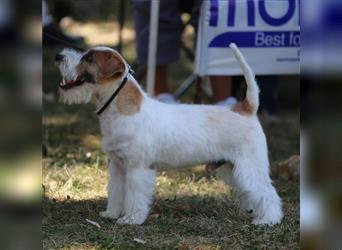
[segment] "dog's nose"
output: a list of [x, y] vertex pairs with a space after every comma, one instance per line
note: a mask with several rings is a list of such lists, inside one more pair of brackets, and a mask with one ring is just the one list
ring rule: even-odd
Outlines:
[[57, 54], [55, 57], [55, 61], [58, 62], [62, 61], [64, 57], [64, 56], [60, 54]]

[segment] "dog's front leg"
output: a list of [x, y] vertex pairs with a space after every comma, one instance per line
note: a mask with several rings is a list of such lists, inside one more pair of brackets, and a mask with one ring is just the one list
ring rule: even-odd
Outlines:
[[118, 219], [117, 223], [124, 224], [142, 224], [146, 219], [148, 215], [154, 189], [155, 181], [155, 171], [150, 169], [140, 168], [135, 168], [133, 169], [128, 169], [126, 173], [125, 184], [124, 210], [124, 216]]
[[109, 174], [108, 193], [108, 202], [106, 211], [100, 212], [100, 215], [103, 217], [116, 219], [123, 215], [124, 205], [124, 172], [122, 168], [116, 164], [111, 160], [108, 167]]

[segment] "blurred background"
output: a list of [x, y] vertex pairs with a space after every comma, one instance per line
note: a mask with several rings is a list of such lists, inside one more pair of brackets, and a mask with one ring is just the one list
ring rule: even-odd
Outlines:
[[40, 246], [40, 228], [41, 171], [41, 153], [42, 127], [41, 122], [42, 100], [42, 84], [41, 41], [42, 37], [41, 28], [41, 1], [24, 2], [1, 0], [0, 5], [0, 51], [1, 55], [0, 68], [0, 112], [2, 116], [0, 124], [1, 135], [0, 146], [0, 249], [21, 249], [25, 248], [36, 249]]
[[301, 40], [302, 46], [301, 57], [301, 156], [302, 160], [301, 169], [301, 241], [303, 249], [340, 249], [342, 245], [341, 239], [342, 227], [342, 162], [341, 154], [342, 150], [341, 139], [342, 125], [341, 121], [342, 107], [341, 101], [342, 87], [342, 59], [341, 55], [342, 27], [342, 2], [333, 0], [323, 1], [317, 0], [313, 1], [302, 1], [302, 16], [301, 20], [302, 35]]
[[[301, 49], [302, 71], [300, 82], [298, 76], [280, 77], [275, 99], [277, 107], [276, 119], [270, 119], [266, 111], [260, 115], [269, 144], [271, 164], [276, 186], [284, 201], [285, 217], [283, 226], [270, 231], [241, 226], [241, 221], [226, 221], [237, 213], [231, 205], [236, 199], [235, 194], [223, 186], [201, 165], [195, 171], [176, 174], [161, 173], [158, 177], [158, 191], [150, 222], [140, 229], [116, 227], [109, 221], [99, 219], [96, 214], [105, 207], [106, 158], [100, 148], [100, 136], [97, 120], [91, 105], [69, 106], [58, 103], [58, 84], [61, 79], [54, 62], [54, 55], [67, 45], [84, 48], [100, 45], [111, 46], [120, 50], [128, 62], [138, 70], [135, 33], [132, 15], [132, 4], [128, 1], [113, 0], [71, 1], [45, 1], [45, 8], [40, 1], [17, 1], [1, 0], [0, 5], [0, 35], [1, 39], [0, 86], [1, 133], [0, 142], [0, 249], [36, 249], [41, 246], [43, 233], [43, 248], [85, 248], [138, 247], [131, 239], [139, 237], [146, 239], [150, 247], [171, 246], [181, 248], [238, 246], [247, 248], [266, 242], [266, 247], [299, 248], [299, 181], [289, 173], [287, 160], [300, 154], [300, 185], [301, 247], [305, 249], [340, 249], [342, 245], [342, 202], [341, 198], [342, 174], [342, 119], [341, 90], [342, 49], [342, 3], [337, 0], [301, 0]], [[179, 62], [170, 65], [169, 81], [171, 92], [193, 71], [193, 64], [183, 49]], [[213, 103], [212, 97], [204, 90], [200, 93], [194, 84], [181, 98], [181, 102], [192, 103], [199, 94], [203, 103]], [[193, 48], [195, 32], [191, 26], [187, 26], [181, 39], [188, 48]], [[85, 217], [100, 222], [103, 230], [98, 230], [86, 222]], [[239, 79], [235, 85], [237, 98], [243, 91]], [[223, 213], [224, 217], [205, 213], [209, 210]], [[195, 212], [186, 205], [204, 208]], [[183, 13], [182, 20], [189, 21], [189, 14]], [[278, 173], [276, 169], [285, 169], [286, 174]], [[120, 22], [124, 24], [119, 38]], [[229, 202], [225, 199], [224, 194], [229, 194]], [[53, 39], [42, 34], [53, 34]], [[193, 225], [194, 217], [200, 224]], [[164, 220], [158, 219], [161, 213]]]

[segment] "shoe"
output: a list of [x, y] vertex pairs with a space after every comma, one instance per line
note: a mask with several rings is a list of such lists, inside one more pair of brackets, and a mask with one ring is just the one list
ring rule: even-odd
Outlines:
[[172, 94], [168, 93], [162, 93], [158, 95], [157, 94], [156, 98], [158, 101], [169, 104], [177, 104], [179, 103]]
[[228, 107], [232, 107], [239, 102], [237, 100], [235, 97], [230, 96], [230, 97], [227, 98], [227, 99], [220, 101], [216, 103], [217, 106]]

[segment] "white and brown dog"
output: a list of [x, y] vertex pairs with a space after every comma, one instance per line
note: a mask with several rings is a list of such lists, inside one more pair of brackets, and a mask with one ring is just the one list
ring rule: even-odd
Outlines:
[[269, 176], [268, 150], [264, 133], [257, 117], [257, 111], [259, 103], [259, 91], [252, 71], [235, 44], [229, 45], [241, 67], [247, 83], [246, 99], [231, 109], [207, 105], [172, 105], [161, 103], [148, 96], [130, 74], [130, 67], [118, 52], [108, 47], [96, 47], [84, 53], [66, 49], [56, 56], [56, 62], [63, 77], [60, 87], [60, 98], [65, 103], [86, 103], [92, 101], [98, 109], [101, 130], [103, 137], [102, 146], [110, 160], [109, 166], [110, 178], [108, 188], [108, 209], [100, 214], [105, 217], [118, 219], [117, 223], [142, 224], [147, 218], [155, 184], [155, 174], [157, 169], [168, 170], [224, 160], [233, 164], [224, 164], [226, 176], [239, 193], [241, 210], [253, 210], [253, 223], [272, 225], [281, 222], [282, 216], [281, 202]]

